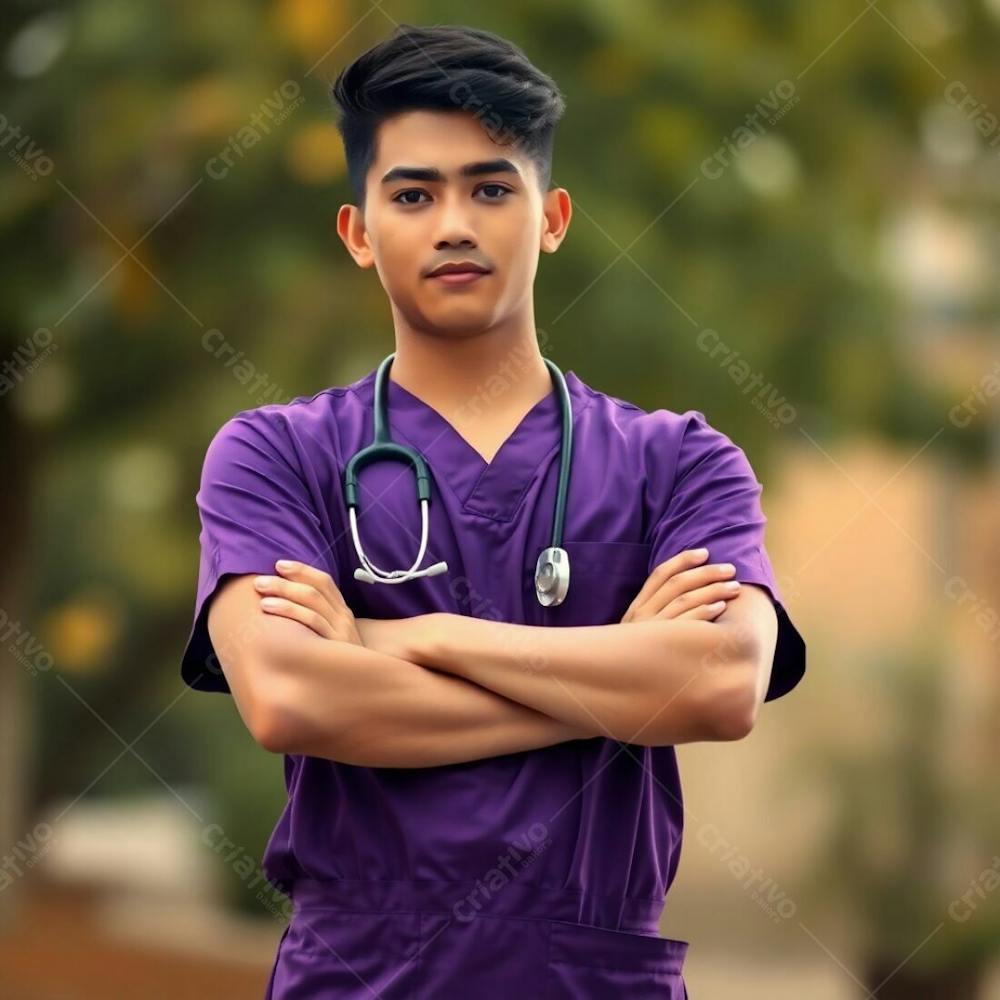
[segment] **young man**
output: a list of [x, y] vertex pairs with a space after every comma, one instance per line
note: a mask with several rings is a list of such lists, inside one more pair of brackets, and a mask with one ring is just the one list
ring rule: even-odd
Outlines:
[[[561, 375], [539, 352], [531, 293], [540, 251], [555, 253], [566, 234], [572, 205], [565, 189], [549, 189], [553, 131], [564, 105], [556, 85], [509, 42], [479, 29], [405, 26], [344, 70], [333, 86], [356, 204], [340, 208], [337, 231], [358, 266], [376, 269], [391, 306], [396, 346], [392, 359], [351, 384], [238, 413], [219, 430], [207, 450], [199, 493], [202, 553], [195, 620], [181, 669], [186, 682], [203, 690], [229, 691], [255, 740], [284, 757], [288, 802], [267, 846], [264, 870], [294, 900], [295, 914], [278, 948], [268, 998], [678, 998], [687, 996], [681, 971], [689, 942], [658, 937], [658, 920], [679, 859], [683, 817], [675, 744], [741, 738], [753, 727], [760, 705], [793, 689], [805, 670], [805, 646], [783, 606], [765, 546], [760, 486], [742, 450], [697, 411], [645, 410], [592, 388], [570, 370], [564, 378], [573, 438], [563, 437]], [[406, 461], [381, 461], [358, 469], [356, 522], [344, 485], [349, 459], [372, 443], [381, 399], [392, 441], [413, 448], [429, 465], [429, 508], [420, 502]], [[553, 538], [562, 456], [572, 456], [563, 509], [564, 536]], [[444, 560], [448, 571], [414, 576], [382, 568], [424, 569]]]

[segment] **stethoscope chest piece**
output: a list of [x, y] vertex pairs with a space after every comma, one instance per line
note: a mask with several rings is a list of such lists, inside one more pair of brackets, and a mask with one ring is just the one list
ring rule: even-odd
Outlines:
[[568, 591], [570, 576], [569, 556], [565, 549], [556, 546], [543, 549], [537, 560], [535, 572], [535, 592], [541, 606], [555, 606], [562, 603]]

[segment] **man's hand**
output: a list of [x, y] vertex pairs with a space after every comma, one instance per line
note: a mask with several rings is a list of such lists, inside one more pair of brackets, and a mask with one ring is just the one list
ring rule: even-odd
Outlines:
[[261, 608], [264, 612], [298, 621], [322, 637], [361, 645], [365, 645], [353, 613], [346, 603], [331, 576], [323, 570], [293, 560], [279, 560], [275, 565], [277, 576], [255, 576], [254, 585], [261, 598]]
[[[408, 659], [411, 635], [408, 629], [423, 627], [422, 616], [400, 620], [356, 619], [330, 575], [324, 571], [300, 562], [288, 560], [275, 563], [278, 576], [257, 576], [254, 581], [264, 612], [296, 620], [313, 630], [319, 637], [349, 642]], [[729, 579], [736, 571], [730, 563], [701, 565], [708, 556], [707, 549], [683, 550], [655, 568], [621, 620], [625, 623], [661, 619], [713, 620], [724, 612], [727, 600], [735, 599], [740, 591], [740, 582]]]
[[380, 619], [355, 617], [330, 575], [323, 570], [291, 560], [287, 568], [279, 562], [275, 564], [279, 577], [261, 576], [255, 578], [255, 586], [262, 597], [261, 606], [265, 612], [299, 621], [321, 637], [349, 642], [399, 658], [412, 660], [416, 643], [426, 641], [435, 620], [434, 615], [421, 615], [400, 619]]
[[724, 612], [727, 600], [735, 599], [740, 591], [740, 582], [729, 579], [735, 572], [735, 567], [729, 563], [701, 565], [708, 556], [708, 550], [704, 548], [683, 551], [655, 567], [638, 594], [627, 609], [621, 621], [625, 623], [661, 619], [713, 620]]

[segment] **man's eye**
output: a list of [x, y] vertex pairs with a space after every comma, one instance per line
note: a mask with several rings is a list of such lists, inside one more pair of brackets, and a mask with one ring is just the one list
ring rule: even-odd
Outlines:
[[421, 195], [426, 193], [418, 189], [407, 189], [396, 195], [392, 200], [404, 204], [412, 205], [421, 203], [418, 201], [410, 201], [404, 200], [406, 195]]
[[[415, 205], [423, 203], [418, 198], [427, 193], [419, 189], [406, 189], [393, 197], [392, 201], [407, 205]], [[511, 189], [497, 183], [487, 183], [478, 188], [476, 193], [491, 190], [496, 193], [485, 199], [498, 201], [503, 200], [504, 196], [513, 193]], [[417, 196], [417, 199], [411, 199], [407, 196]]]
[[490, 183], [482, 186], [479, 190], [484, 191], [488, 189], [493, 189], [500, 192], [498, 196], [486, 198], [488, 200], [503, 200], [504, 195], [512, 193], [510, 189], [502, 185], [494, 183]]

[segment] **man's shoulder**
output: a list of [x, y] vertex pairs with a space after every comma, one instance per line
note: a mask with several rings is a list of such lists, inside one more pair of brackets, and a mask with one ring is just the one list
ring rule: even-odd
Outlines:
[[297, 428], [308, 430], [329, 424], [343, 414], [344, 408], [355, 399], [354, 390], [364, 379], [344, 385], [329, 386], [310, 394], [302, 394], [283, 401], [273, 401], [240, 409], [227, 418], [218, 429], [217, 434], [237, 432], [248, 430], [267, 436], [282, 435]]
[[679, 410], [664, 406], [648, 409], [631, 400], [601, 390], [578, 379], [582, 391], [589, 397], [591, 410], [596, 406], [597, 411], [630, 429], [631, 433], [641, 436], [648, 435], [662, 442], [664, 435], [681, 439], [690, 428], [702, 428], [721, 433], [713, 428], [703, 412], [695, 409]]
[[311, 394], [302, 394], [283, 401], [266, 403], [239, 411], [235, 416], [267, 422], [300, 420], [318, 412], [328, 413], [339, 406], [354, 387], [354, 383], [347, 385], [326, 387]]

